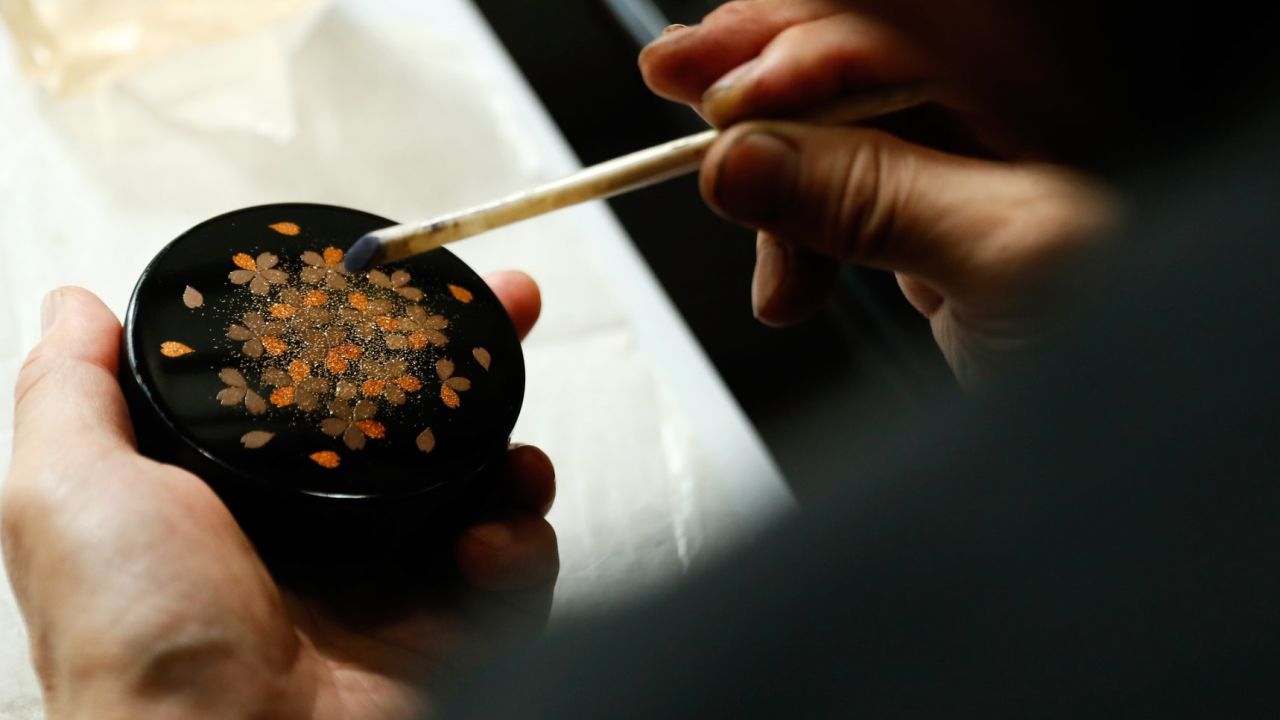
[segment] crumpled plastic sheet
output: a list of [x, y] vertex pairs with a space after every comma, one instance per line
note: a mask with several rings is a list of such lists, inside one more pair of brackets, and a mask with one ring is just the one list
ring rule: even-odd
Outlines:
[[[24, 355], [39, 338], [38, 309], [42, 295], [54, 285], [83, 284], [122, 314], [137, 274], [167, 241], [199, 221], [236, 207], [282, 201], [330, 202], [404, 219], [418, 218], [491, 198], [554, 175], [542, 148], [525, 138], [527, 108], [496, 88], [504, 68], [459, 20], [461, 0], [425, 4], [352, 1], [323, 10], [317, 6], [229, 38], [141, 66], [70, 99], [56, 99], [20, 73], [9, 38], [0, 38], [0, 319], [0, 406], [10, 407], [13, 382]], [[544, 318], [526, 343], [528, 382], [525, 409], [513, 439], [543, 446], [557, 463], [560, 496], [550, 518], [559, 536], [563, 567], [554, 616], [602, 610], [659, 588], [709, 558], [750, 524], [730, 500], [730, 484], [710, 471], [705, 448], [685, 416], [686, 403], [636, 341], [635, 329], [618, 301], [619, 286], [602, 272], [592, 248], [617, 229], [585, 225], [570, 211], [502, 230], [455, 247], [478, 271], [521, 268], [541, 281]], [[38, 687], [28, 664], [25, 636], [8, 586], [0, 587], [0, 719], [39, 717]], [[0, 416], [0, 466], [8, 467], [13, 420], [8, 412]], [[249, 67], [266, 56], [264, 78], [242, 84], [231, 70]], [[181, 84], [171, 82], [175, 71], [190, 75]], [[0, 0], [8, 18], [15, 0]]]

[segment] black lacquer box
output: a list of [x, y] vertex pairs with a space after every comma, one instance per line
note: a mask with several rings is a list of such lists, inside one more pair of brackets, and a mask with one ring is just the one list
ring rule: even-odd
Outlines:
[[222, 498], [257, 544], [320, 557], [344, 554], [344, 550], [391, 543], [449, 522], [469, 495], [480, 491], [502, 459], [521, 407], [525, 378], [520, 341], [504, 308], [478, 275], [445, 249], [361, 273], [345, 272], [342, 250], [365, 233], [395, 223], [365, 212], [323, 205], [283, 204], [242, 209], [204, 222], [173, 241], [147, 267], [134, 290], [125, 321], [121, 374], [142, 453], [185, 468], [204, 479]]

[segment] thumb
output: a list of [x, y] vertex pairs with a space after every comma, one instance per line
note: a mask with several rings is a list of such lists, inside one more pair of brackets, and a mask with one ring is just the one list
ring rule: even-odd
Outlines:
[[67, 439], [74, 439], [77, 450], [74, 454], [132, 448], [132, 429], [125, 403], [116, 377], [121, 327], [112, 312], [93, 294], [80, 288], [68, 287], [55, 290], [46, 297], [41, 313], [46, 335], [29, 355], [20, 372], [15, 389], [14, 463], [65, 458]]
[[1009, 254], [998, 229], [1024, 222], [1037, 205], [1052, 201], [1053, 193], [1045, 193], [1044, 178], [1015, 166], [953, 156], [908, 143], [883, 132], [860, 128], [819, 127], [790, 123], [751, 123], [735, 126], [711, 149], [704, 163], [701, 184], [705, 199], [726, 217], [762, 230], [804, 251], [834, 259], [910, 274], [945, 292], [975, 281], [990, 267], [992, 258]]

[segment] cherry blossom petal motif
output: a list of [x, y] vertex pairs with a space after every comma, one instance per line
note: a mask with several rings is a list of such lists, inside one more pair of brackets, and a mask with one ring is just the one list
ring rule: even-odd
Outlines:
[[263, 414], [267, 409], [267, 404], [265, 400], [255, 392], [249, 391], [246, 396], [245, 401], [246, 407], [250, 414], [255, 415]]
[[425, 453], [429, 453], [434, 449], [436, 442], [432, 429], [428, 427], [416, 437], [416, 444], [419, 450]]
[[227, 387], [220, 391], [216, 396], [218, 400], [223, 406], [230, 407], [234, 407], [244, 401], [248, 391], [246, 387]]
[[349, 421], [336, 417], [330, 417], [321, 422], [321, 429], [323, 433], [332, 437], [337, 437], [343, 434], [349, 425]]
[[482, 347], [475, 347], [472, 352], [473, 356], [483, 369], [487, 371], [490, 369], [491, 361], [491, 356], [488, 350]]
[[274, 433], [263, 431], [251, 431], [241, 437], [240, 441], [246, 449], [258, 449], [264, 446], [274, 438]]
[[170, 358], [176, 358], [193, 353], [194, 349], [187, 345], [176, 341], [166, 341], [161, 344], [160, 352], [164, 356]]
[[453, 410], [460, 406], [460, 398], [458, 393], [468, 391], [471, 386], [470, 381], [464, 377], [454, 376], [455, 367], [452, 361], [446, 358], [442, 358], [436, 363], [437, 372], [441, 380], [441, 398], [444, 404]]
[[204, 303], [203, 295], [196, 289], [188, 285], [185, 289], [182, 296], [183, 304], [190, 309], [194, 309], [202, 307]]
[[346, 380], [340, 380], [335, 387], [335, 397], [340, 400], [350, 400], [356, 396], [358, 389], [354, 383]]
[[250, 282], [256, 277], [256, 273], [251, 270], [238, 269], [230, 272], [228, 277], [231, 282], [236, 285], [243, 285]]
[[340, 466], [341, 457], [335, 452], [326, 450], [313, 453], [308, 457], [318, 465], [327, 469], [335, 469]]
[[352, 450], [359, 450], [363, 449], [366, 443], [365, 435], [357, 425], [352, 424], [345, 431], [342, 438], [345, 445]]
[[453, 296], [459, 301], [465, 304], [469, 304], [473, 299], [473, 294], [465, 288], [449, 283], [448, 288]]
[[301, 229], [296, 223], [290, 222], [279, 222], [269, 225], [268, 227], [276, 232], [286, 236], [296, 236], [300, 234]]

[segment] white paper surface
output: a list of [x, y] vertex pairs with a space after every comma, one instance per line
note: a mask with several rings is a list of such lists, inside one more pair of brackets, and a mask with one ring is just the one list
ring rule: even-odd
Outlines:
[[[290, 61], [278, 68], [294, 123], [288, 127], [201, 123], [188, 112], [199, 97], [169, 107], [157, 87], [125, 84], [68, 102], [54, 102], [19, 76], [6, 38], [0, 35], [0, 369], [0, 406], [10, 407], [14, 377], [27, 350], [39, 339], [38, 310], [43, 293], [56, 285], [79, 284], [94, 290], [119, 314], [141, 269], [166, 242], [203, 219], [242, 206], [289, 201], [329, 202], [403, 219], [417, 218], [481, 201], [572, 170], [576, 160], [471, 7], [462, 0], [436, 0], [431, 3], [351, 0], [311, 20]], [[479, 271], [521, 268], [541, 282], [544, 300], [543, 319], [526, 344], [529, 389], [514, 439], [543, 446], [557, 464], [560, 493], [551, 519], [559, 534], [563, 572], [557, 592], [556, 617], [610, 606], [675, 578], [767, 517], [790, 506], [790, 498], [767, 454], [606, 207], [597, 203], [499, 231], [455, 247]], [[38, 687], [28, 665], [25, 637], [7, 585], [0, 584], [0, 719], [39, 717]], [[254, 91], [221, 93], [219, 117], [254, 118]], [[12, 432], [8, 409], [0, 418], [0, 466], [7, 468]]]

